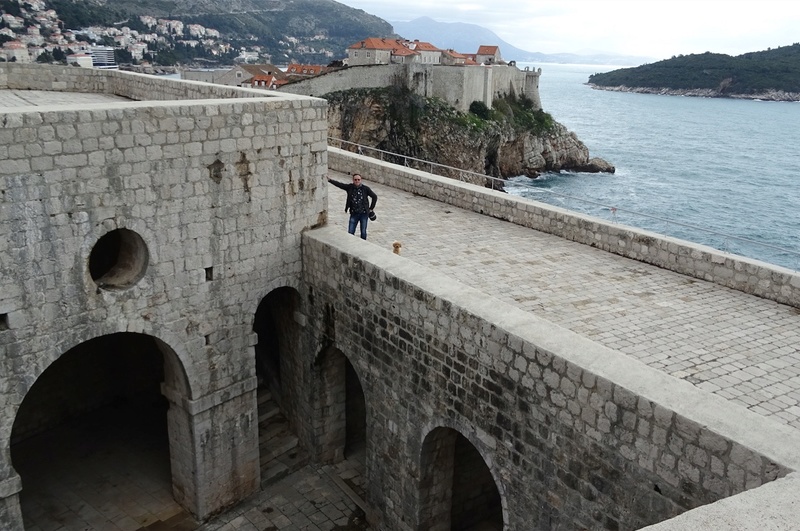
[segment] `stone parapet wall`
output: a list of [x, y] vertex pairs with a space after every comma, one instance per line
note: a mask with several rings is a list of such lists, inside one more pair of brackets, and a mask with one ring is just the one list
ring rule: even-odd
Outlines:
[[[235, 503], [258, 487], [260, 473], [255, 408], [254, 316], [260, 301], [274, 289], [287, 286], [296, 289], [301, 281], [301, 232], [324, 222], [327, 205], [326, 189], [320, 185], [327, 166], [327, 107], [323, 100], [297, 97], [249, 97], [245, 99], [196, 99], [10, 109], [0, 113], [0, 248], [0, 351], [4, 368], [0, 373], [0, 449], [0, 482], [18, 480], [7, 451], [18, 408], [41, 374], [70, 349], [102, 336], [126, 332], [154, 337], [164, 354], [166, 378], [163, 392], [173, 404], [168, 411], [173, 478], [177, 500], [201, 518]], [[116, 84], [155, 98], [162, 80], [118, 72], [8, 65], [0, 68], [3, 87], [103, 91]], [[111, 276], [93, 274], [93, 251], [104, 247], [100, 240], [112, 233], [122, 235], [119, 254], [110, 242], [97, 263], [114, 262]], [[231, 90], [197, 84], [185, 90], [196, 98], [204, 91]], [[0, 528], [19, 528], [15, 524], [0, 520]], [[13, 492], [5, 502], [14, 510]]]
[[702, 245], [638, 229], [474, 185], [354, 154], [337, 148], [329, 147], [328, 165], [331, 169], [347, 173], [363, 173], [368, 181], [376, 182], [455, 206], [552, 234], [623, 256], [774, 301], [800, 308], [800, 274], [785, 268], [745, 257], [730, 254]]
[[90, 69], [66, 66], [8, 63], [1, 63], [0, 68], [0, 88], [16, 90], [36, 90], [112, 94], [138, 101], [246, 98], [264, 98], [288, 100], [297, 100], [297, 96], [290, 94], [282, 94], [271, 91], [233, 87], [193, 81], [183, 81], [164, 77], [113, 70]]
[[367, 465], [368, 501], [381, 516], [380, 529], [416, 529], [425, 497], [421, 454], [426, 437], [437, 427], [454, 428], [480, 452], [502, 496], [505, 529], [633, 529], [664, 520], [694, 508], [760, 486], [800, 467], [800, 450], [794, 446], [795, 431], [660, 372], [401, 257], [347, 235], [337, 227], [308, 231], [304, 237], [304, 280], [309, 293], [308, 320], [315, 325], [319, 344], [333, 344], [349, 359], [361, 379], [367, 403]]

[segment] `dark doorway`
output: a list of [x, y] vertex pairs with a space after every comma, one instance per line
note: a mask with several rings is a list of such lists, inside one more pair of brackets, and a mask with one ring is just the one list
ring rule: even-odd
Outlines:
[[271, 392], [272, 398], [282, 408], [290, 404], [284, 404], [284, 392], [282, 388], [286, 363], [291, 363], [293, 351], [296, 347], [298, 339], [297, 327], [294, 316], [299, 307], [300, 297], [296, 290], [290, 287], [282, 287], [272, 291], [262, 300], [258, 307], [254, 318], [253, 331], [257, 334], [258, 340], [255, 348], [256, 370], [259, 381], [259, 385], [264, 386]]
[[254, 316], [253, 331], [258, 335], [255, 347], [255, 362], [258, 381], [258, 411], [259, 447], [261, 466], [262, 487], [275, 482], [308, 463], [308, 454], [303, 448], [296, 434], [297, 400], [292, 397], [299, 390], [292, 387], [300, 361], [299, 350], [299, 327], [295, 317], [299, 309], [300, 297], [295, 288], [283, 287], [272, 291], [261, 301]]
[[354, 458], [363, 460], [366, 448], [366, 403], [364, 393], [359, 378], [350, 361], [345, 358], [345, 388], [346, 404], [345, 408], [346, 428], [344, 455], [346, 459]]
[[423, 444], [421, 467], [421, 485], [420, 492], [421, 508], [420, 529], [472, 531], [501, 531], [503, 527], [503, 514], [500, 494], [489, 469], [479, 452], [464, 436], [451, 428], [437, 428], [428, 434]]
[[67, 351], [42, 373], [28, 392], [16, 415], [11, 437], [11, 454], [13, 463], [22, 480], [21, 504], [26, 527], [51, 528], [56, 521], [67, 527], [94, 529], [112, 528], [114, 522], [139, 523], [142, 527], [184, 514], [173, 498], [167, 419], [167, 402], [159, 390], [165, 373], [164, 345], [150, 336], [131, 333], [117, 333], [89, 340]]

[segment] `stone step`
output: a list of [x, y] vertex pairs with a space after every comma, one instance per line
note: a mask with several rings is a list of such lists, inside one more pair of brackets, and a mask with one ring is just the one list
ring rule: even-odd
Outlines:
[[261, 484], [262, 488], [268, 485], [286, 477], [306, 465], [309, 461], [308, 454], [299, 446], [296, 438], [292, 438], [295, 440], [287, 440], [282, 445], [267, 449], [261, 453]]
[[291, 435], [289, 423], [281, 416], [277, 416], [272, 419], [264, 423], [259, 423], [259, 441], [283, 437], [285, 435]]
[[270, 420], [278, 415], [281, 415], [280, 409], [278, 407], [274, 402], [268, 401], [263, 404], [259, 404], [258, 411], [258, 417], [259, 425]]
[[263, 488], [286, 477], [308, 463], [308, 454], [300, 447], [298, 439], [290, 429], [290, 425], [273, 399], [268, 389], [260, 387], [257, 392], [259, 447], [261, 467], [261, 484]]
[[287, 436], [270, 441], [259, 442], [259, 450], [262, 462], [270, 461], [290, 452], [297, 449], [299, 445], [298, 438], [292, 435]]
[[272, 396], [271, 392], [267, 389], [262, 387], [257, 387], [257, 404], [259, 408], [265, 403], [270, 402], [274, 402], [272, 400]]

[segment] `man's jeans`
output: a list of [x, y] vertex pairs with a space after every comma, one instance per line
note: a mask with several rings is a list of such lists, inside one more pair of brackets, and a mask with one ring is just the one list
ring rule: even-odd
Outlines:
[[359, 214], [357, 213], [351, 213], [349, 219], [348, 230], [349, 234], [355, 234], [356, 225], [360, 223], [360, 235], [362, 239], [367, 240], [367, 233], [368, 213]]

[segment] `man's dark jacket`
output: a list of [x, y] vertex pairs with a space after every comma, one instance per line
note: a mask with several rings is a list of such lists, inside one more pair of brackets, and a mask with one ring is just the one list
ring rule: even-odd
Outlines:
[[[355, 214], [362, 214], [374, 210], [377, 200], [377, 195], [367, 186], [363, 184], [357, 186], [352, 183], [343, 183], [330, 179], [329, 182], [335, 186], [347, 192], [347, 199], [345, 207], [345, 211]], [[354, 204], [355, 200], [354, 198], [358, 196], [357, 189], [359, 188], [363, 191], [362, 198], [362, 204], [358, 205]]]

